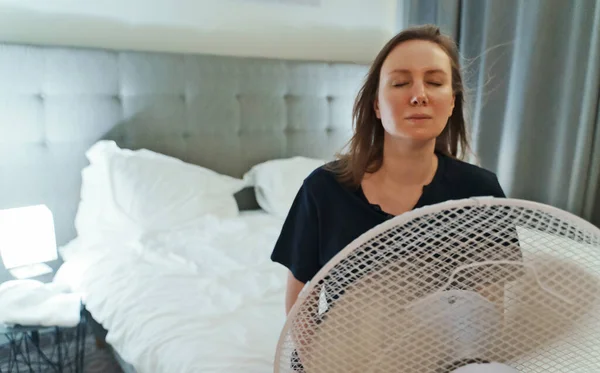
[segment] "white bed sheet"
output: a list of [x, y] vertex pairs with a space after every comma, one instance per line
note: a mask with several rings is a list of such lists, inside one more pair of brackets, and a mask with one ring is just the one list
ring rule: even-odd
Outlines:
[[261, 373], [272, 372], [276, 344], [285, 321], [284, 300], [286, 271], [283, 267], [270, 261], [270, 254], [281, 228], [283, 220], [259, 211], [243, 212], [238, 218], [228, 219], [208, 218], [196, 227], [158, 234], [142, 243], [100, 244], [93, 247], [79, 247], [76, 240], [66, 249], [68, 259], [57, 274], [55, 281], [67, 283], [76, 291], [81, 292], [88, 309], [95, 319], [108, 330], [107, 340], [121, 356], [140, 373], [232, 372]]

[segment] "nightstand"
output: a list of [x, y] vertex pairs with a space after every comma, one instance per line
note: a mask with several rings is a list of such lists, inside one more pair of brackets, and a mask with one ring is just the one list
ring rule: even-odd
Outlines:
[[79, 324], [73, 327], [45, 326], [24, 326], [16, 325], [12, 326], [0, 325], [0, 338], [5, 338], [0, 349], [0, 373], [27, 372], [44, 372], [83, 373], [83, 369], [85, 349], [85, 341], [88, 315], [82, 303]]

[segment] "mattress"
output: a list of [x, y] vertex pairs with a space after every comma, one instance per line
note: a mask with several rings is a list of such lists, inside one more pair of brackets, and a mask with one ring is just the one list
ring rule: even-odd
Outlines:
[[184, 372], [232, 372], [263, 373], [272, 371], [276, 344], [285, 320], [284, 302], [286, 269], [270, 260], [270, 253], [284, 221], [260, 211], [248, 211], [235, 218], [223, 219], [209, 217], [197, 226], [152, 234], [139, 242], [125, 242], [121, 244], [96, 244], [90, 247], [83, 247], [75, 240], [61, 250], [66, 261], [57, 274], [55, 281], [66, 283], [75, 291], [80, 292], [90, 313], [107, 331], [106, 340], [121, 358], [140, 373]]

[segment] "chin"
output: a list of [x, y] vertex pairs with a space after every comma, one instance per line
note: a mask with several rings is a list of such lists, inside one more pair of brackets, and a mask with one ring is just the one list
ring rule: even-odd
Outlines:
[[436, 134], [428, 133], [426, 134], [408, 134], [403, 137], [410, 140], [411, 140], [415, 142], [420, 142], [427, 143], [433, 141], [435, 141], [437, 137]]
[[431, 129], [427, 129], [423, 128], [419, 129], [414, 128], [414, 129], [405, 130], [397, 131], [393, 136], [393, 137], [411, 141], [413, 142], [426, 143], [433, 141], [435, 141], [441, 132], [442, 131], [436, 131]]
[[425, 144], [436, 140], [439, 135], [443, 132], [444, 127], [437, 126], [432, 123], [423, 123], [423, 125], [416, 125], [409, 123], [399, 123], [394, 126], [384, 127], [387, 138], [399, 140]]

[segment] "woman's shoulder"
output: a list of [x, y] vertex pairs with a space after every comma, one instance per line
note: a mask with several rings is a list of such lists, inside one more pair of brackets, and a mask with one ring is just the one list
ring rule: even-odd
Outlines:
[[478, 165], [456, 158], [448, 157], [444, 157], [447, 161], [448, 167], [449, 170], [461, 176], [478, 178], [483, 179], [495, 179], [496, 175], [493, 171]]
[[338, 163], [338, 159], [333, 161], [330, 161], [315, 169], [304, 179], [302, 188], [314, 196], [324, 196], [331, 195], [331, 193], [338, 194], [341, 190], [348, 191], [346, 187], [340, 182], [335, 170]]
[[333, 186], [337, 184], [337, 179], [334, 170], [336, 165], [338, 161], [330, 161], [326, 163], [310, 172], [304, 180], [303, 185], [307, 188], [312, 189], [324, 187]]
[[445, 175], [447, 180], [458, 187], [475, 195], [484, 195], [505, 196], [497, 177], [496, 173], [484, 167], [458, 159], [449, 157], [445, 157]]

